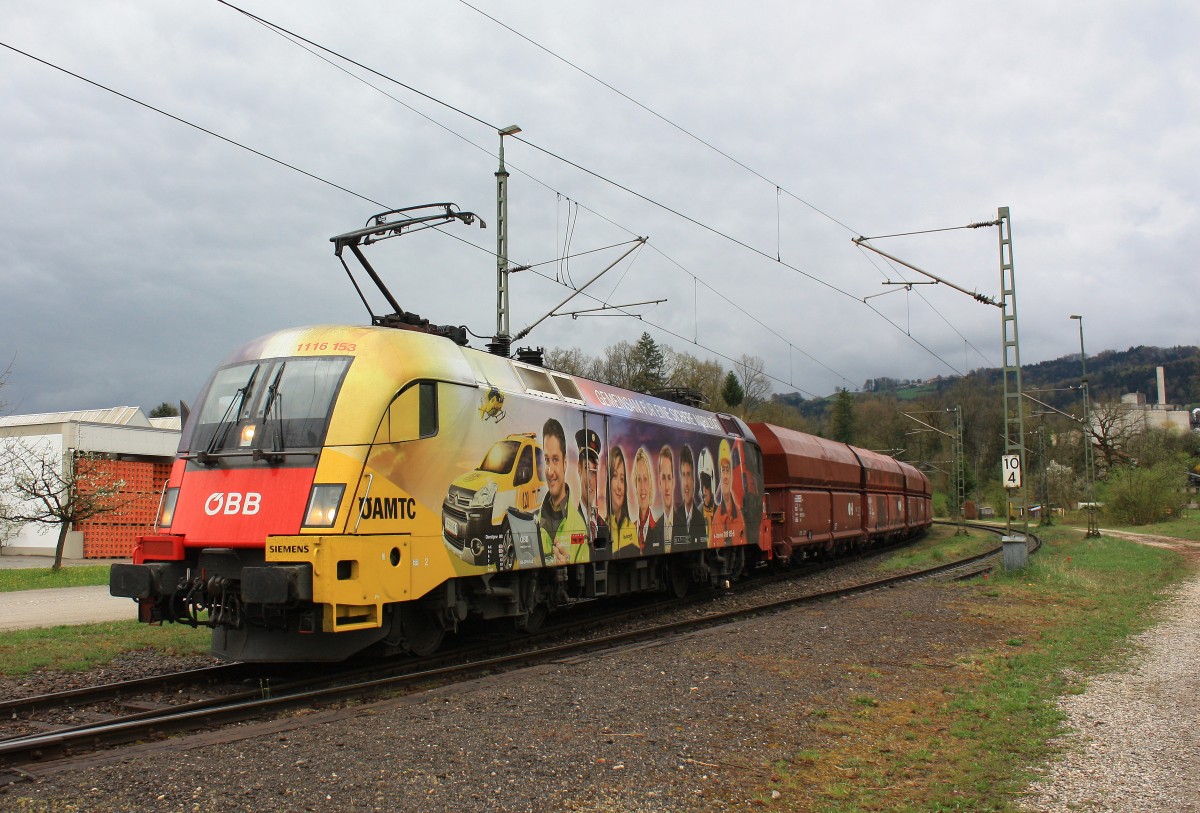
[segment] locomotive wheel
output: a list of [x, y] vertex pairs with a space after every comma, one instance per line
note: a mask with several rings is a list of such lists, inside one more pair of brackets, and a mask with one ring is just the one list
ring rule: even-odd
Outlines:
[[423, 608], [405, 606], [400, 609], [400, 625], [405, 647], [416, 656], [427, 656], [432, 654], [440, 647], [446, 632], [433, 613]]
[[539, 631], [544, 626], [549, 614], [548, 606], [544, 602], [540, 602], [529, 610], [523, 621], [522, 631], [529, 633], [534, 633]]

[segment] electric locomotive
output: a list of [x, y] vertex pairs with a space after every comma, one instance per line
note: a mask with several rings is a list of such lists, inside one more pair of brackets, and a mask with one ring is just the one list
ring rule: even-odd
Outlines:
[[468, 348], [464, 328], [433, 325], [401, 308], [359, 249], [362, 245], [449, 222], [475, 223], [476, 216], [444, 202], [381, 213], [363, 228], [332, 238], [339, 260], [349, 248], [395, 311], [364, 326], [329, 325], [286, 330], [267, 335], [233, 352], [210, 377], [183, 428], [179, 452], [166, 484], [154, 533], [137, 540], [132, 564], [116, 564], [110, 571], [110, 594], [135, 599], [143, 623], [179, 622], [211, 627], [213, 654], [242, 661], [335, 661], [362, 651], [430, 653], [467, 619], [509, 619], [517, 629], [535, 629], [551, 611], [602, 597], [660, 590], [680, 597], [694, 586], [725, 586], [762, 563], [827, 554], [924, 531], [930, 520], [929, 480], [915, 468], [872, 453], [762, 423], [753, 430], [733, 415], [714, 413], [549, 370], [529, 358], [510, 359], [507, 333], [498, 334], [488, 353]]
[[770, 517], [764, 512], [763, 458], [753, 434], [742, 420], [638, 394], [460, 345], [446, 337], [405, 326], [331, 326], [283, 330], [235, 350], [212, 375], [185, 423], [178, 454], [165, 489], [155, 533], [139, 539], [132, 564], [113, 565], [109, 592], [136, 599], [140, 621], [204, 624], [213, 628], [212, 652], [244, 661], [339, 660], [363, 650], [428, 653], [467, 618], [510, 619], [517, 628], [533, 629], [554, 609], [591, 599], [643, 591], [685, 592], [693, 585], [726, 585], [755, 564], [772, 558]]

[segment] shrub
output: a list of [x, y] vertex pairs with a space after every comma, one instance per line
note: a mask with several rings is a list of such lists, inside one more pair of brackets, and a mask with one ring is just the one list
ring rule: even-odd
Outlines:
[[1186, 483], [1186, 468], [1177, 461], [1162, 461], [1149, 468], [1140, 468], [1132, 466], [1117, 467], [1110, 471], [1108, 481], [1108, 511], [1116, 521], [1134, 525], [1142, 525], [1177, 517], [1184, 502], [1184, 487]]

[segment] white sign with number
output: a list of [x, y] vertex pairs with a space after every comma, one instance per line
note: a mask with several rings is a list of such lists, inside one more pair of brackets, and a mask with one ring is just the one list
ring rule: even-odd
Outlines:
[[1022, 479], [1020, 456], [1015, 454], [1002, 456], [1003, 472], [1003, 484], [1005, 488], [1012, 489], [1021, 487]]

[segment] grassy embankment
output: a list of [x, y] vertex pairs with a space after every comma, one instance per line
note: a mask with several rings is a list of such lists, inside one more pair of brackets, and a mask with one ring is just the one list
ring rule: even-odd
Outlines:
[[[211, 633], [206, 627], [197, 629], [177, 624], [150, 626], [134, 621], [136, 607], [130, 601], [130, 620], [0, 632], [0, 674], [10, 676], [26, 674], [39, 669], [84, 670], [108, 663], [122, 652], [151, 648], [175, 655], [204, 654], [208, 652]], [[57, 573], [49, 568], [36, 568], [0, 570], [0, 592], [31, 589], [95, 585], [107, 585], [109, 566], [62, 567]]]
[[0, 592], [7, 592], [33, 589], [104, 585], [109, 584], [109, 565], [89, 565], [87, 566], [63, 567], [56, 571], [49, 568], [21, 568], [0, 570]]
[[[1129, 653], [1128, 637], [1154, 624], [1165, 590], [1192, 571], [1179, 554], [1109, 537], [1087, 540], [1073, 527], [1031, 529], [1046, 542], [1024, 571], [944, 586], [964, 623], [987, 624], [997, 630], [995, 644], [980, 651], [940, 653], [955, 660], [947, 670], [916, 663], [892, 677], [850, 663], [847, 669], [876, 678], [877, 693], [857, 694], [842, 706], [812, 709], [819, 730], [830, 734], [828, 746], [798, 753], [789, 763], [773, 765], [779, 801], [762, 801], [766, 808], [793, 811], [1005, 811], [1015, 809], [1016, 798], [1034, 777], [1029, 767], [1046, 763], [1055, 753], [1050, 740], [1060, 732], [1063, 718], [1054, 703], [1060, 695], [1083, 692], [1088, 677], [1118, 666]], [[962, 544], [942, 528], [927, 541], [897, 556], [953, 559], [949, 553], [936, 551], [940, 546]], [[1197, 539], [1200, 527], [1177, 522], [1138, 531]]]

